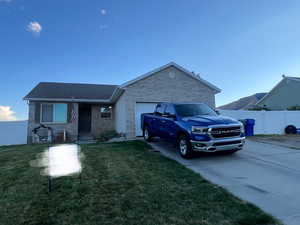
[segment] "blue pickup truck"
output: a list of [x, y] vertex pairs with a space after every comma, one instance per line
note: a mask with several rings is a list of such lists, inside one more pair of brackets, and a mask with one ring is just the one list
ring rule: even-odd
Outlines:
[[207, 152], [226, 151], [230, 154], [242, 149], [245, 141], [244, 127], [242, 123], [232, 118], [222, 116], [205, 104], [203, 103], [159, 103], [156, 108], [154, 113], [145, 113], [141, 115], [141, 123], [144, 139], [149, 142], [154, 137], [159, 137], [168, 141], [172, 142], [178, 146], [180, 155], [184, 158], [192, 158], [194, 151]]

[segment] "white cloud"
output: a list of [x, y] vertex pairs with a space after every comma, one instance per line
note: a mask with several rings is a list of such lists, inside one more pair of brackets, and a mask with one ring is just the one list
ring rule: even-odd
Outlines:
[[42, 30], [42, 26], [37, 22], [30, 22], [27, 26], [27, 31], [31, 32], [35, 34], [40, 34], [40, 33]]
[[106, 9], [101, 9], [100, 11], [101, 15], [106, 15], [107, 13]]
[[11, 110], [11, 107], [7, 106], [0, 106], [0, 121], [8, 121], [17, 120], [16, 115], [15, 117], [15, 112]]

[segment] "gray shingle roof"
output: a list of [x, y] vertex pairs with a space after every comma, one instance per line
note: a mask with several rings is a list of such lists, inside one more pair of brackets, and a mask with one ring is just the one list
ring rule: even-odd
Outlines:
[[109, 100], [112, 96], [114, 92], [118, 87], [117, 85], [88, 84], [67, 83], [43, 82], [41, 82], [31, 91], [24, 98], [25, 100], [36, 99], [78, 99], [101, 100]]
[[296, 81], [300, 81], [300, 77], [290, 77], [286, 76], [287, 79], [295, 80]]

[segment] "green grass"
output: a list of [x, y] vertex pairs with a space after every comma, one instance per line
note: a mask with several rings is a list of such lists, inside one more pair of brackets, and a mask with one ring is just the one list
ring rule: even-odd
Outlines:
[[47, 178], [40, 175], [40, 168], [30, 167], [29, 162], [36, 158], [37, 153], [43, 152], [46, 146], [38, 145], [0, 147], [0, 225], [17, 225], [21, 224], [32, 225], [93, 225], [100, 224], [123, 225], [172, 224], [235, 225], [245, 225], [280, 224], [276, 220], [253, 205], [234, 197], [223, 189], [206, 181], [197, 174], [177, 163], [162, 156], [158, 153], [150, 151], [150, 147], [142, 142], [134, 141], [119, 143], [83, 145], [82, 149], [85, 155], [84, 167], [82, 175], [82, 183], [75, 177], [62, 177], [54, 180], [54, 189], [50, 195], [47, 191]]

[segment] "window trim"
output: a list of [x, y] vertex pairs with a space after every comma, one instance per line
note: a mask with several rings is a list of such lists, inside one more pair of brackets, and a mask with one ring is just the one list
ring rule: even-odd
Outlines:
[[[40, 112], [40, 124], [67, 124], [68, 122], [68, 104], [66, 103], [41, 103]], [[55, 105], [57, 104], [63, 104], [67, 105], [67, 115], [66, 122], [53, 122], [55, 121], [49, 122], [44, 122], [42, 121], [43, 117], [43, 113], [42, 115], [43, 111], [42, 112], [43, 108], [43, 105], [52, 105], [53, 109], [53, 121], [55, 117]]]

